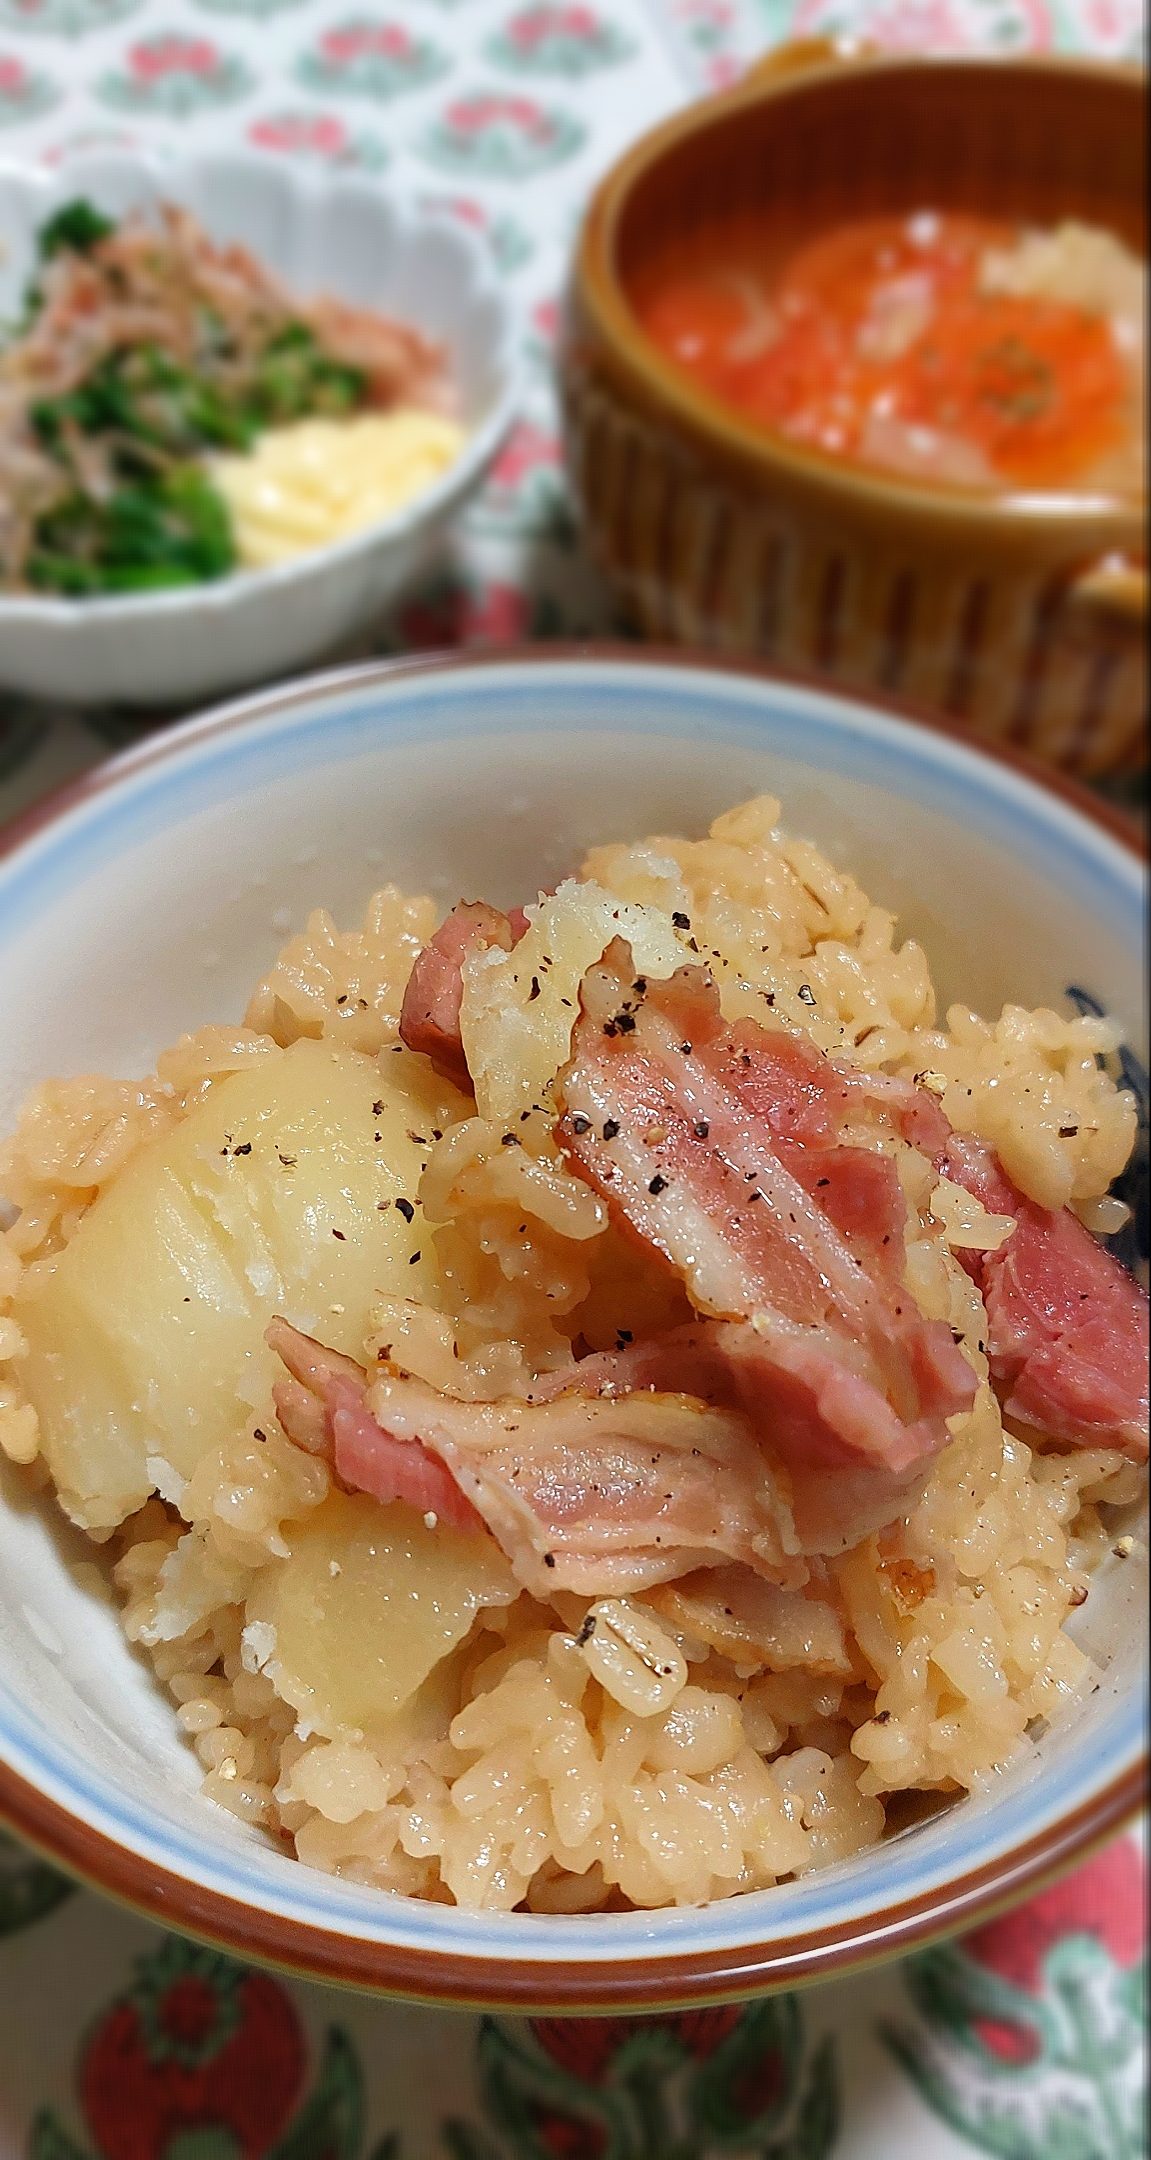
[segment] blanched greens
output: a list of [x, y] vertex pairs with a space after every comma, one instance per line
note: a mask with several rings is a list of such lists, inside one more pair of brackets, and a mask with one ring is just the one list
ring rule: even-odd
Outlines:
[[[36, 399], [29, 407], [30, 424], [41, 448], [68, 477], [68, 492], [36, 521], [24, 571], [31, 587], [71, 597], [168, 588], [220, 578], [236, 567], [236, 552], [228, 509], [199, 460], [212, 451], [246, 451], [263, 430], [316, 414], [339, 418], [362, 405], [369, 384], [365, 372], [329, 354], [306, 322], [291, 320], [274, 327], [255, 352], [238, 353], [232, 326], [203, 309], [196, 324], [196, 356], [192, 363], [157, 344], [113, 347], [64, 395]], [[68, 254], [89, 258], [117, 229], [89, 205], [81, 200], [62, 208], [40, 234], [42, 264]], [[29, 295], [33, 321], [44, 296], [38, 287]], [[100, 464], [95, 486], [92, 451]]]

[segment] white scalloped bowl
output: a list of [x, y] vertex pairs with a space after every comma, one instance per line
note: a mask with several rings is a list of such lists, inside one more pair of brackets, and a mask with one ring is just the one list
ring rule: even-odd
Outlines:
[[62, 203], [84, 196], [110, 217], [168, 200], [188, 206], [216, 241], [243, 243], [302, 300], [323, 293], [409, 321], [445, 347], [468, 437], [460, 456], [436, 483], [386, 520], [351, 538], [269, 570], [237, 573], [215, 582], [163, 593], [79, 601], [0, 594], [0, 687], [81, 704], [118, 701], [183, 706], [218, 692], [279, 677], [331, 651], [371, 622], [432, 560], [450, 524], [482, 481], [513, 420], [518, 397], [513, 318], [507, 298], [479, 242], [446, 216], [412, 209], [374, 181], [275, 166], [240, 151], [169, 160], [116, 151], [72, 159], [62, 173], [0, 164], [0, 323], [16, 320], [35, 264], [37, 232]]
[[[643, 653], [540, 651], [523, 656], [366, 666], [263, 694], [153, 737], [0, 835], [0, 1134], [35, 1081], [57, 1072], [145, 1072], [161, 1047], [210, 1018], [237, 1014], [286, 933], [321, 904], [350, 924], [385, 877], [448, 906], [464, 891], [506, 906], [565, 875], [588, 846], [652, 831], [703, 832], [719, 810], [764, 789], [782, 797], [788, 829], [810, 837], [927, 947], [943, 1002], [1059, 1004], [1071, 985], [1119, 1018], [1137, 1050], [1145, 1044], [1142, 865], [1116, 819], [1058, 777], [1043, 783], [945, 729], [911, 725], [870, 703], [746, 672]], [[315, 1871], [199, 1795], [200, 1770], [165, 1695], [71, 1566], [91, 1548], [13, 1466], [0, 1462], [0, 1815], [56, 1859], [152, 1916], [239, 1952], [325, 1979], [428, 2000], [563, 2011], [624, 2010], [738, 1998], [844, 1973], [978, 1922], [1078, 1858], [1121, 1824], [1144, 1790], [1146, 1547], [1105, 1560], [1072, 1630], [1098, 1666], [1098, 1681], [1067, 1704], [1020, 1759], [955, 1808], [841, 1863], [772, 1889], [701, 1908], [569, 1918], [467, 1911], [406, 1899]]]

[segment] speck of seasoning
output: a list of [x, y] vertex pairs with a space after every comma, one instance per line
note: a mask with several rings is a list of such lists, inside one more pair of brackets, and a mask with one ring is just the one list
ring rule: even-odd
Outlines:
[[408, 1265], [414, 1265], [422, 1259], [422, 1252], [418, 1250], [410, 1256]]
[[381, 1099], [374, 1102], [372, 1106], [372, 1115], [377, 1118], [382, 1116], [384, 1111], [384, 1101]]
[[619, 1012], [613, 1019], [604, 1025], [604, 1034], [610, 1037], [634, 1032], [636, 1025], [635, 1017], [625, 1009]]
[[409, 1141], [418, 1146], [427, 1146], [428, 1144], [426, 1137], [416, 1132], [412, 1129], [408, 1129], [407, 1134]]
[[541, 988], [538, 977], [534, 975], [531, 979], [531, 986], [528, 999], [528, 1002], [534, 1002], [541, 994]]
[[641, 998], [645, 996], [647, 991], [647, 979], [641, 976], [635, 980], [632, 986], [634, 993]]
[[827, 1177], [823, 1177], [817, 1180], [817, 1188], [825, 1188], [830, 1185], [831, 1180]]
[[680, 911], [674, 911], [672, 917], [673, 926], [680, 930], [687, 931], [691, 930], [691, 920], [688, 915]]
[[1072, 1590], [1070, 1602], [1073, 1608], [1079, 1608], [1086, 1602], [1089, 1594], [1087, 1585], [1076, 1585]]
[[332, 1234], [333, 1238], [340, 1242], [346, 1242], [346, 1235], [337, 1229], [333, 1229]]
[[693, 1127], [694, 1134], [697, 1139], [702, 1140], [706, 1139], [709, 1135], [709, 1122], [705, 1120], [700, 1120], [695, 1123]]
[[572, 1117], [571, 1123], [573, 1132], [579, 1135], [587, 1133], [591, 1128], [591, 1120], [582, 1114], [577, 1114]]
[[264, 1430], [258, 1428], [254, 1428], [254, 1438], [262, 1442], [266, 1442], [267, 1435]]
[[892, 1714], [890, 1710], [885, 1710], [876, 1714], [874, 1722], [878, 1724], [886, 1724], [890, 1719]]
[[336, 999], [337, 1006], [346, 1005], [349, 1001], [348, 994], [343, 994]]
[[192, 1302], [190, 1296], [185, 1296], [182, 1302], [188, 1303]]
[[774, 1007], [775, 1001], [775, 993], [771, 991], [767, 991], [763, 993], [766, 1004], [770, 1007]]
[[432, 1139], [437, 1142], [442, 1140], [443, 1136], [442, 1130], [433, 1128], [432, 1135]]
[[668, 1180], [658, 1174], [649, 1183], [648, 1190], [653, 1196], [657, 1196], [667, 1189]]
[[801, 1002], [811, 1007], [816, 1005], [816, 998], [809, 984], [801, 984], [798, 989], [798, 996]]
[[631, 1329], [621, 1328], [617, 1332], [617, 1348], [622, 1348], [633, 1341], [634, 1337]]
[[554, 1569], [557, 1564], [554, 1553], [548, 1553], [544, 1555], [544, 1562], [547, 1567]]
[[606, 1143], [619, 1135], [620, 1127], [618, 1120], [610, 1119], [605, 1122], [603, 1129], [603, 1138]]
[[1059, 1138], [1068, 1138], [1077, 1136], [1080, 1127], [1077, 1124], [1063, 1126], [1059, 1128]]
[[[763, 1196], [760, 1190], [756, 1189], [748, 1197], [748, 1204], [760, 1200]], [[793, 1214], [789, 1219], [794, 1223], [796, 1219]]]
[[684, 1040], [680, 1042], [679, 1049], [681, 1054], [688, 1057], [692, 1052], [692, 1042]]
[[512, 1132], [506, 1132], [502, 1137], [501, 1144], [506, 1147], [512, 1146], [523, 1145], [519, 1137]]
[[414, 1220], [415, 1207], [407, 1198], [397, 1198], [394, 1203], [395, 1207], [409, 1224]]
[[252, 1143], [243, 1143], [236, 1146], [233, 1151], [235, 1156], [249, 1156], [252, 1152]]
[[1134, 1551], [1135, 1543], [1134, 1536], [1123, 1536], [1113, 1545], [1112, 1550], [1115, 1557], [1122, 1559], [1128, 1559]]
[[279, 1160], [285, 1168], [292, 1169], [296, 1167], [298, 1159], [296, 1156], [289, 1156], [280, 1151], [277, 1151]]
[[583, 1648], [596, 1632], [597, 1624], [597, 1616], [590, 1611], [586, 1616], [576, 1640], [576, 1648]]
[[562, 1005], [568, 1009], [572, 1009], [572, 1004], [570, 1000], [565, 997], [560, 1000]]

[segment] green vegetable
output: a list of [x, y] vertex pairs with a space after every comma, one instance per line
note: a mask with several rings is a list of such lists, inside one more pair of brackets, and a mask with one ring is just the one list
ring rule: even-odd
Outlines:
[[78, 199], [62, 207], [41, 230], [38, 241], [40, 258], [45, 263], [64, 250], [84, 255], [115, 231], [115, 225], [85, 200]]
[[236, 554], [228, 508], [199, 467], [189, 465], [119, 488], [104, 504], [78, 493], [39, 522], [35, 548], [28, 562], [28, 581], [37, 588], [70, 597], [171, 588], [210, 581], [235, 568]]
[[306, 325], [290, 324], [269, 342], [246, 378], [229, 391], [155, 347], [110, 353], [67, 397], [35, 403], [30, 416], [46, 448], [60, 451], [70, 427], [92, 436], [110, 432], [170, 456], [185, 457], [206, 449], [246, 450], [261, 430], [316, 413], [339, 416], [357, 408], [367, 383], [362, 372], [328, 357]]
[[[239, 351], [224, 322], [204, 307], [196, 320], [194, 356], [189, 362], [156, 345], [110, 351], [69, 394], [33, 403], [29, 416], [43, 448], [68, 475], [69, 497], [39, 520], [25, 573], [33, 587], [71, 596], [159, 589], [216, 579], [235, 567], [236, 552], [228, 510], [198, 460], [213, 451], [247, 451], [261, 431], [314, 414], [341, 417], [365, 402], [367, 374], [328, 355], [305, 322], [287, 322], [255, 353]], [[89, 204], [79, 200], [63, 207], [39, 235], [43, 260], [64, 252], [87, 253], [116, 228]], [[80, 437], [101, 443], [111, 492], [102, 500], [82, 481], [76, 447]]]

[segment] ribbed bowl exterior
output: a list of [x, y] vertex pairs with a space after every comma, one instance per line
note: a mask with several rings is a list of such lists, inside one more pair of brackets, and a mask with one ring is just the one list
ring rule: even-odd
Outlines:
[[780, 243], [842, 213], [943, 205], [1049, 221], [1072, 214], [1108, 225], [1142, 247], [1140, 90], [1131, 73], [1059, 64], [875, 61], [828, 68], [744, 92], [671, 125], [609, 176], [586, 224], [569, 301], [561, 365], [568, 458], [592, 550], [643, 635], [762, 659], [963, 719], [978, 736], [1020, 744], [1066, 770], [1096, 777], [1133, 767], [1144, 753], [1146, 642], [1139, 618], [1085, 597], [1076, 584], [1092, 563], [1141, 550], [1141, 521], [1133, 507], [1065, 502], [1050, 511], [920, 490], [801, 454], [752, 431], [696, 390], [645, 339], [627, 301], [629, 277], [681, 232], [718, 214], [759, 206]]

